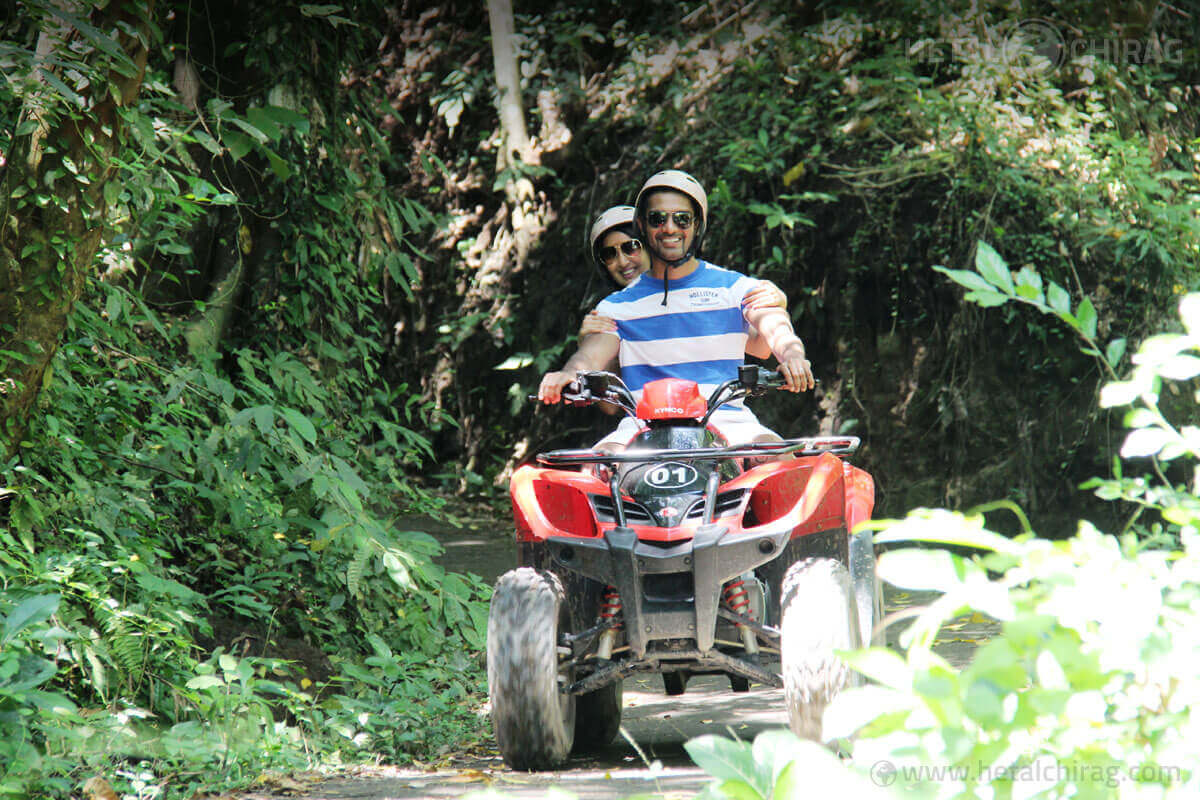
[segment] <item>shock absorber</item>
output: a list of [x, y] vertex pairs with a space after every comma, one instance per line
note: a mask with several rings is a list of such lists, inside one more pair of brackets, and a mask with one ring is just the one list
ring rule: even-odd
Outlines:
[[[754, 619], [754, 614], [750, 603], [749, 594], [744, 583], [743, 576], [730, 581], [723, 587], [723, 598], [727, 606], [734, 612]], [[737, 625], [746, 654], [757, 654], [759, 650], [757, 638], [754, 632], [746, 625], [737, 622]]]
[[597, 649], [597, 658], [603, 660], [610, 660], [618, 629], [622, 626], [619, 617], [622, 607], [621, 599], [615, 587], [610, 585], [606, 588], [599, 615], [601, 622], [616, 621], [616, 624], [602, 632]]

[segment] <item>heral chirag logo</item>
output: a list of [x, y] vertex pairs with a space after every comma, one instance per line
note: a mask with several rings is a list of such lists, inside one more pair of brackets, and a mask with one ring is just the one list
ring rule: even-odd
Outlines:
[[1041, 70], [1056, 69], [1065, 64], [1067, 53], [1066, 41], [1058, 27], [1044, 19], [1030, 19], [1019, 22], [1011, 33], [1005, 39], [1000, 49], [1006, 64], [1013, 65], [1021, 64]]

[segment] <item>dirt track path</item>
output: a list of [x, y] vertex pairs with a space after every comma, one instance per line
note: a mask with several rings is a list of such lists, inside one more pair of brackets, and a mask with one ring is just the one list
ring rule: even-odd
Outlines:
[[[764, 729], [787, 726], [782, 691], [755, 686], [748, 694], [732, 694], [724, 677], [706, 676], [694, 677], [681, 697], [666, 696], [659, 676], [637, 676], [626, 680], [623, 725], [630, 740], [620, 739], [599, 754], [574, 758], [563, 771], [551, 773], [517, 773], [504, 766], [499, 756], [463, 761], [454, 768], [432, 771], [386, 767], [359, 770], [352, 775], [323, 781], [298, 793], [242, 795], [241, 800], [411, 800], [422, 798], [455, 798], [492, 789], [504, 797], [521, 800], [546, 799], [551, 788], [567, 792], [582, 800], [605, 800], [646, 793], [668, 798], [693, 798], [711, 779], [692, 764], [683, 747], [685, 741], [706, 734], [731, 735], [748, 741]], [[490, 581], [513, 564], [512, 543], [485, 532], [443, 528], [436, 532], [447, 547], [446, 561], [460, 570], [475, 572]], [[978, 617], [951, 622], [935, 648], [953, 664], [967, 664], [975, 647], [994, 632], [994, 624]], [[885, 595], [888, 613], [923, 602], [926, 598], [892, 590]], [[888, 639], [893, 642], [899, 631], [891, 631]]]

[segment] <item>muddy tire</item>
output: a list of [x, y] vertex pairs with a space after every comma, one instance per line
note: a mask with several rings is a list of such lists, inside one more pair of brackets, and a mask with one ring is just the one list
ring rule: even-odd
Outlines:
[[619, 680], [614, 683], [595, 691], [579, 696], [576, 702], [576, 718], [574, 752], [585, 752], [605, 747], [615, 739], [620, 727], [623, 702], [623, 683]]
[[492, 722], [498, 746], [505, 762], [513, 769], [539, 770], [556, 768], [566, 762], [572, 747], [575, 724], [576, 698], [560, 692], [560, 685], [570, 681], [572, 675], [559, 672], [558, 637], [567, 627], [567, 611], [562, 585], [554, 574], [525, 567], [509, 571], [500, 577], [494, 588], [488, 622], [487, 669]]
[[860, 643], [857, 606], [852, 598], [850, 577], [844, 565], [837, 561], [825, 558], [807, 558], [796, 563], [787, 572], [783, 581], [781, 603], [781, 665], [790, 727], [797, 736], [821, 742], [822, 716], [827, 705], [840, 690], [851, 682], [851, 670], [833, 651], [857, 648]]

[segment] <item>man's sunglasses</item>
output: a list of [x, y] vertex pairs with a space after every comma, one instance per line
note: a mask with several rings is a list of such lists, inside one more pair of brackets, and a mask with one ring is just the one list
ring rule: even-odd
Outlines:
[[693, 213], [686, 211], [679, 211], [670, 213], [659, 211], [649, 211], [646, 215], [646, 219], [649, 225], [653, 228], [659, 228], [665, 225], [669, 216], [673, 221], [676, 227], [683, 229], [690, 228], [693, 222]]
[[642, 243], [636, 239], [630, 239], [615, 246], [609, 246], [599, 249], [598, 254], [603, 263], [608, 263], [616, 258], [618, 247], [623, 254], [630, 256], [638, 252], [642, 249]]

